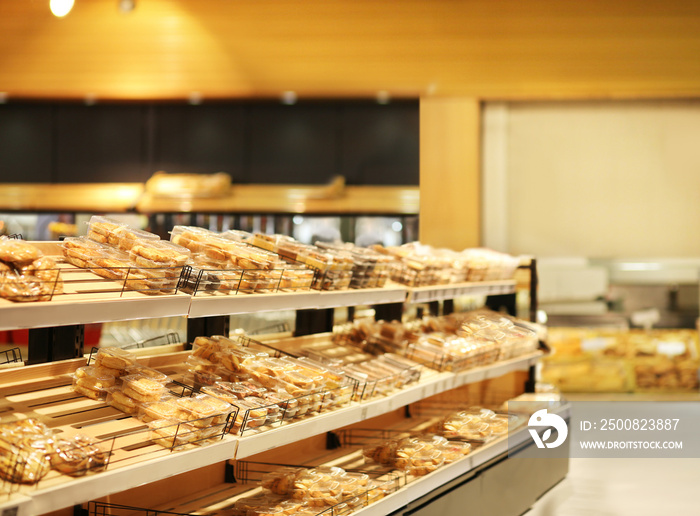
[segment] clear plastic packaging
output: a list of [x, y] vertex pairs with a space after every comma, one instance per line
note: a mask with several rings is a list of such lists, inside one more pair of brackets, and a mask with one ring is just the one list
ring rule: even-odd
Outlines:
[[175, 419], [178, 413], [179, 409], [175, 402], [176, 398], [172, 396], [163, 396], [159, 401], [142, 403], [139, 409], [139, 419], [145, 422], [149, 422], [154, 420], [167, 419]]
[[161, 382], [148, 376], [137, 374], [124, 376], [121, 378], [122, 382], [122, 392], [129, 397], [141, 402], [157, 401], [168, 392]]
[[88, 238], [96, 242], [117, 246], [122, 232], [127, 226], [127, 224], [111, 218], [96, 215], [91, 217], [88, 223]]
[[117, 370], [124, 370], [129, 366], [136, 365], [136, 356], [128, 351], [117, 347], [101, 347], [98, 351], [95, 357], [95, 365], [98, 367], [102, 367]]
[[129, 251], [136, 244], [142, 241], [155, 241], [160, 240], [159, 236], [151, 232], [129, 227], [125, 227], [118, 231], [119, 239], [117, 244], [118, 248], [124, 251]]
[[121, 391], [120, 387], [111, 387], [107, 392], [105, 402], [115, 408], [127, 414], [135, 415], [139, 413], [141, 402], [130, 397]]
[[152, 379], [162, 384], [169, 383], [170, 379], [166, 374], [159, 371], [150, 367], [138, 364], [134, 364], [126, 367], [125, 371], [127, 375], [141, 375]]

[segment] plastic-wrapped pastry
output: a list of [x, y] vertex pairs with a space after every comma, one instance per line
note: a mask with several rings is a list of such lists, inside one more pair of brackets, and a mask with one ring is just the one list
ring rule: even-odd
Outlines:
[[15, 271], [10, 271], [0, 276], [0, 296], [14, 302], [26, 302], [45, 301], [50, 299], [50, 295], [45, 294], [41, 286], [41, 282], [38, 278], [27, 275], [23, 276]]
[[129, 251], [133, 246], [142, 241], [155, 241], [160, 240], [159, 236], [153, 233], [129, 227], [125, 227], [120, 231], [118, 232], [119, 236], [118, 244], [118, 248], [125, 251]]
[[51, 257], [44, 256], [37, 259], [21, 269], [22, 274], [36, 277], [40, 282], [40, 286], [43, 293], [49, 295], [63, 293], [63, 282], [60, 276], [60, 272], [56, 263]]
[[176, 402], [177, 398], [170, 396], [164, 396], [159, 401], [142, 403], [139, 409], [139, 418], [145, 422], [162, 419], [175, 419], [180, 409]]
[[14, 483], [33, 484], [39, 481], [50, 469], [50, 462], [49, 455], [53, 448], [53, 438], [47, 426], [33, 418], [0, 424], [0, 478]]
[[140, 375], [149, 378], [158, 382], [162, 384], [166, 384], [170, 379], [167, 375], [155, 369], [145, 366], [138, 364], [134, 364], [126, 367], [125, 372], [129, 375]]
[[175, 448], [183, 446], [196, 440], [198, 436], [197, 429], [189, 425], [173, 419], [165, 419], [161, 420], [155, 420], [148, 423], [150, 429], [149, 438], [155, 443], [167, 448]]
[[95, 366], [118, 370], [124, 370], [129, 366], [136, 364], [136, 359], [135, 355], [126, 350], [116, 347], [103, 347], [98, 350], [95, 360]]
[[21, 240], [2, 238], [0, 241], [0, 260], [18, 267], [28, 264], [41, 257], [43, 253], [35, 246], [31, 244]]
[[90, 389], [106, 389], [115, 385], [116, 380], [114, 375], [107, 373], [105, 369], [92, 366], [84, 366], [76, 370], [75, 377], [75, 384]]
[[88, 238], [96, 242], [106, 244], [117, 245], [121, 235], [121, 231], [128, 225], [124, 223], [111, 218], [95, 215], [97, 216], [92, 216], [88, 224]]
[[113, 387], [107, 391], [106, 403], [127, 414], [137, 414], [140, 408], [141, 402], [134, 399], [125, 394], [117, 387]]
[[150, 377], [137, 374], [135, 375], [128, 375], [121, 378], [122, 382], [122, 392], [126, 395], [140, 402], [158, 401], [167, 391], [162, 383]]
[[96, 472], [103, 471], [107, 466], [109, 458], [109, 453], [101, 448], [99, 441], [89, 436], [78, 434], [71, 438], [63, 439], [57, 439], [54, 443], [53, 447], [54, 449], [51, 455], [51, 466], [55, 469], [63, 473], [73, 476], [82, 476], [89, 472]]

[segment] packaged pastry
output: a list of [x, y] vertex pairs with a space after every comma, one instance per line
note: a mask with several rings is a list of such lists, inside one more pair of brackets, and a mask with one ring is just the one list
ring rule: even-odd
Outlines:
[[88, 224], [88, 238], [96, 242], [101, 243], [117, 246], [120, 236], [122, 230], [127, 227], [127, 224], [114, 219], [102, 216], [92, 216]]
[[51, 299], [51, 295], [46, 293], [42, 286], [42, 281], [33, 276], [23, 275], [13, 270], [0, 275], [0, 296], [14, 302], [24, 302], [47, 301]]
[[118, 387], [113, 387], [109, 389], [108, 388], [105, 402], [115, 408], [127, 414], [134, 415], [139, 413], [141, 401], [132, 398], [126, 394]]
[[161, 419], [148, 422], [150, 440], [166, 448], [176, 448], [183, 447], [197, 440], [200, 436], [197, 428], [177, 420], [173, 419]]
[[116, 370], [125, 371], [128, 366], [132, 366], [136, 364], [136, 356], [128, 351], [117, 347], [108, 347], [100, 347], [95, 357], [95, 366]]
[[24, 266], [19, 269], [22, 275], [28, 275], [37, 278], [40, 282], [42, 291], [46, 294], [59, 294], [63, 292], [63, 282], [60, 275], [60, 271], [56, 262], [53, 258], [47, 256], [43, 256]]
[[98, 243], [85, 237], [68, 237], [59, 245], [61, 245], [65, 261], [74, 265], [80, 268], [88, 268], [91, 261], [95, 258], [100, 256], [108, 247]]
[[115, 385], [116, 380], [115, 376], [106, 371], [105, 369], [93, 366], [85, 366], [77, 369], [75, 373], [75, 384], [84, 387], [92, 389], [106, 389]]
[[134, 265], [127, 254], [116, 249], [107, 249], [102, 251], [99, 255], [92, 258], [88, 263], [92, 272], [97, 275], [107, 279], [125, 279]]
[[50, 469], [50, 454], [53, 448], [53, 435], [46, 425], [32, 418], [22, 420], [14, 421], [8, 423], [0, 424], [0, 478], [13, 483], [34, 484], [46, 475]]
[[124, 251], [128, 251], [132, 249], [134, 245], [142, 241], [155, 241], [160, 240], [159, 236], [153, 233], [129, 227], [125, 227], [119, 231], [119, 239], [117, 245], [118, 248]]
[[107, 395], [109, 386], [104, 387], [98, 386], [104, 383], [109, 383], [110, 380], [113, 386], [115, 380], [113, 376], [109, 375], [106, 375], [101, 377], [97, 376], [73, 377], [72, 384], [73, 391], [79, 394], [90, 398], [96, 400], [104, 399]]
[[138, 364], [128, 365], [125, 369], [126, 375], [141, 375], [152, 379], [162, 384], [169, 383], [170, 379], [167, 375], [157, 370], [150, 367]]
[[170, 233], [170, 240], [176, 244], [189, 249], [193, 253], [201, 253], [204, 249], [204, 243], [210, 235], [214, 235], [214, 233], [201, 227], [176, 225]]
[[140, 402], [157, 401], [168, 392], [161, 382], [151, 377], [138, 374], [134, 374], [121, 377], [122, 385], [122, 392], [126, 395]]
[[91, 472], [96, 472], [103, 471], [107, 467], [109, 459], [109, 452], [104, 449], [98, 440], [83, 434], [77, 434], [69, 438], [59, 438], [54, 441], [50, 461], [52, 467], [61, 472], [73, 476], [81, 476]]
[[142, 403], [139, 408], [139, 419], [145, 422], [162, 419], [175, 419], [180, 409], [176, 403], [176, 397], [165, 395], [158, 401]]
[[191, 251], [184, 247], [180, 246], [168, 241], [140, 241], [133, 246], [129, 251], [129, 255], [134, 262], [138, 265], [142, 265], [148, 268], [151, 264], [156, 263], [162, 267], [181, 267], [187, 264], [191, 256]]
[[221, 237], [230, 240], [243, 243], [247, 243], [253, 238], [253, 234], [245, 231], [239, 230], [227, 230], [220, 234]]
[[24, 241], [15, 239], [0, 238], [0, 261], [10, 264], [16, 267], [21, 267], [35, 261], [44, 254], [35, 246]]
[[189, 422], [194, 426], [200, 428], [211, 426], [214, 422], [215, 416], [221, 414], [212, 404], [205, 401], [202, 395], [197, 396], [178, 398], [174, 401], [178, 408], [178, 412], [176, 419]]
[[263, 489], [264, 490], [274, 494], [288, 496], [292, 494], [296, 478], [305, 470], [300, 467], [282, 467], [263, 475], [261, 479], [260, 484]]

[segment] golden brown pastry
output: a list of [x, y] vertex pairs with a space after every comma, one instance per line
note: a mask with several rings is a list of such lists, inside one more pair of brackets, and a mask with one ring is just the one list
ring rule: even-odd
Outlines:
[[19, 266], [30, 263], [42, 256], [43, 254], [37, 247], [21, 240], [11, 239], [0, 239], [0, 259], [4, 262]]
[[79, 434], [67, 439], [57, 439], [54, 443], [54, 450], [51, 456], [51, 466], [55, 469], [63, 473], [73, 476], [82, 476], [89, 472], [96, 472], [104, 470], [107, 466], [109, 454], [100, 448], [98, 440], [85, 435]]

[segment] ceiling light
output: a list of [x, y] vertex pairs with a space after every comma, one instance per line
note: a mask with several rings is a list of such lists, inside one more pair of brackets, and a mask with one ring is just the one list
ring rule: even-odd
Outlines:
[[380, 104], [385, 105], [389, 103], [390, 101], [390, 95], [388, 91], [384, 90], [377, 92], [377, 102]]
[[295, 92], [293, 91], [285, 91], [282, 95], [282, 103], [287, 105], [291, 105], [295, 104], [297, 100], [297, 96]]
[[3, 104], [7, 102], [7, 96], [8, 98], [7, 92], [0, 92], [0, 104]]
[[71, 10], [74, 4], [74, 0], [50, 0], [50, 9], [52, 13], [57, 17], [63, 17], [68, 14]]
[[188, 103], [192, 105], [200, 105], [202, 102], [202, 95], [200, 92], [194, 91], [192, 92], [191, 92], [188, 98]]
[[120, 12], [124, 13], [128, 13], [134, 10], [135, 6], [135, 0], [119, 0], [118, 5]]

